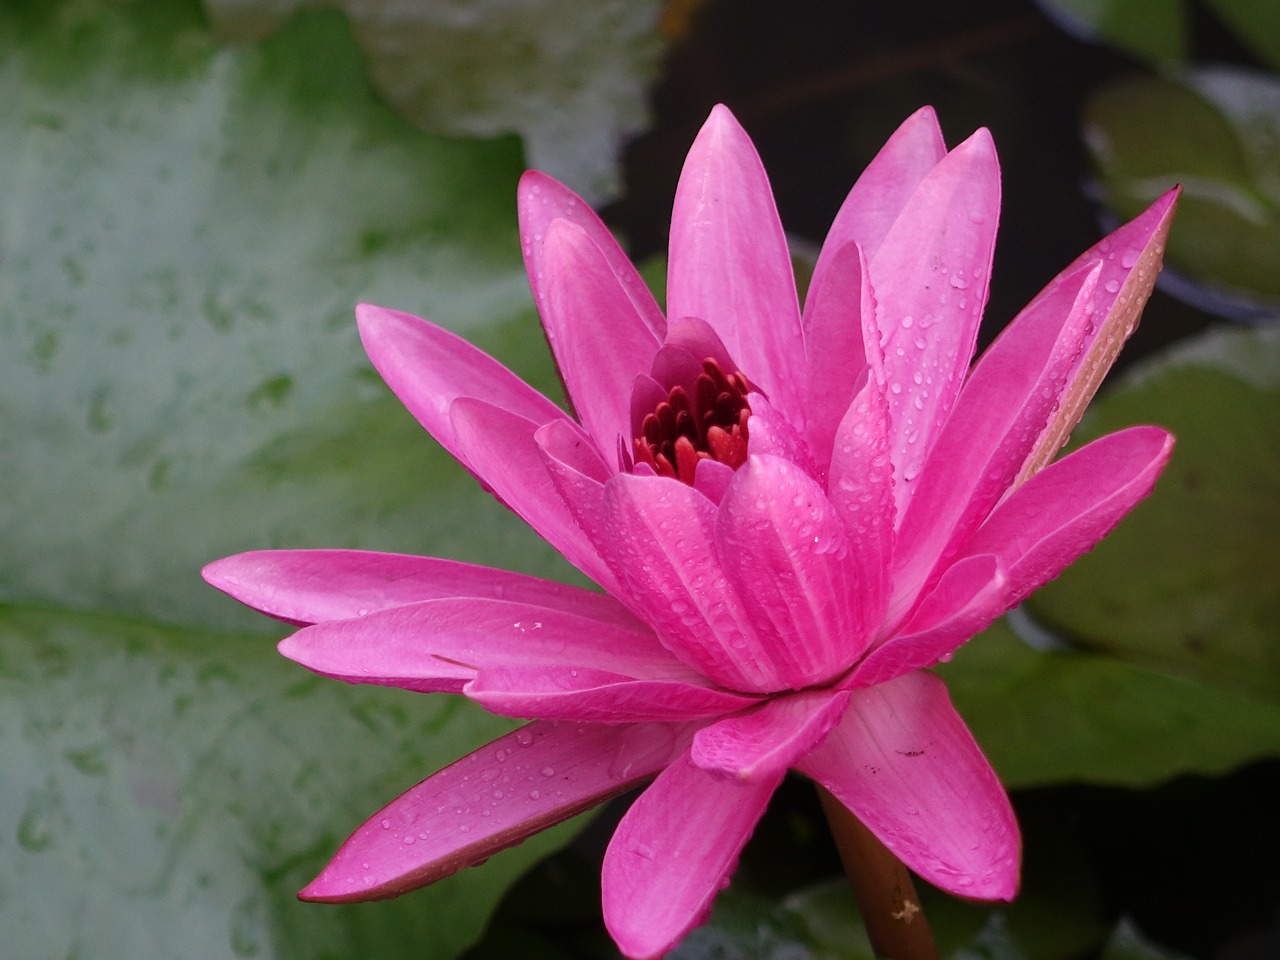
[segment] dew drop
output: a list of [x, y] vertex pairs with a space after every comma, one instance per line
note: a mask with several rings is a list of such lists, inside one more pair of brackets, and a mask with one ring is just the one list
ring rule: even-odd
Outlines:
[[1120, 285], [1119, 281], [1113, 279], [1107, 281], [1104, 286], [1106, 291], [1113, 294], [1117, 293], [1120, 289]]

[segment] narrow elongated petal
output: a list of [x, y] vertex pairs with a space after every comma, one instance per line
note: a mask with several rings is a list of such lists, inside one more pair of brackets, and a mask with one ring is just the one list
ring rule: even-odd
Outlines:
[[351, 835], [324, 870], [299, 895], [301, 899], [326, 902], [348, 902], [391, 897], [434, 882], [625, 791], [653, 775], [684, 750], [692, 731], [679, 726], [660, 724], [637, 725], [620, 732], [618, 727], [535, 722], [495, 741], [433, 775], [392, 802]]
[[965, 554], [992, 553], [1007, 571], [1012, 590], [1010, 602], [1014, 604], [1057, 575], [1075, 559], [1092, 548], [1127, 513], [1150, 492], [1172, 453], [1173, 437], [1159, 427], [1133, 427], [1100, 438], [1040, 471], [1002, 503], [964, 549]]
[[545, 317], [543, 293], [548, 270], [544, 258], [544, 244], [549, 225], [557, 219], [566, 221], [581, 229], [604, 257], [636, 313], [660, 342], [666, 330], [665, 319], [651, 292], [611, 233], [591, 208], [573, 192], [550, 176], [537, 171], [527, 171], [521, 179], [518, 191], [518, 207], [523, 254], [531, 287], [541, 315]]
[[781, 773], [749, 784], [698, 768], [686, 756], [673, 761], [639, 797], [623, 817], [607, 849], [602, 874], [602, 895], [605, 924], [625, 956], [633, 958], [657, 958], [706, 917], [712, 901], [735, 866], [739, 855], [780, 780]]
[[449, 331], [414, 316], [363, 303], [356, 310], [359, 332], [367, 354], [384, 380], [409, 411], [450, 454], [477, 473], [460, 452], [449, 412], [457, 397], [474, 397], [540, 425], [555, 419], [569, 419], [562, 410], [491, 357]]
[[698, 766], [708, 770], [718, 771], [743, 781], [759, 782], [782, 774], [802, 755], [814, 748], [840, 720], [849, 700], [849, 693], [814, 690], [774, 698], [751, 710], [733, 715], [702, 728], [695, 736], [691, 749], [691, 759]]
[[559, 665], [529, 667], [504, 664], [483, 669], [461, 692], [493, 712], [502, 716], [614, 724], [653, 721], [685, 721], [720, 715], [752, 706], [758, 699], [687, 681], [640, 679], [604, 670]]
[[541, 285], [543, 324], [566, 389], [582, 424], [603, 456], [616, 464], [619, 438], [631, 438], [630, 389], [636, 375], [649, 370], [660, 343], [638, 313], [605, 257], [582, 228], [562, 219], [547, 226], [542, 258], [547, 273]]
[[871, 638], [857, 605], [861, 585], [850, 579], [857, 566], [847, 559], [858, 550], [818, 483], [792, 463], [777, 457], [752, 455], [738, 472], [722, 501], [715, 525], [715, 546], [725, 570], [751, 623], [755, 624], [764, 644], [756, 655], [771, 662], [775, 689], [797, 689], [823, 681], [851, 665]]
[[946, 891], [977, 899], [1010, 900], [1018, 888], [1020, 842], [1012, 810], [1000, 783], [952, 705], [941, 679], [919, 670], [878, 686], [855, 690], [844, 718], [819, 746], [798, 761], [797, 768], [829, 790], [873, 832], [901, 861], [930, 883]]
[[442, 559], [354, 550], [321, 549], [317, 550], [269, 550], [248, 552], [210, 563], [202, 572], [206, 581], [260, 612], [297, 625], [362, 617], [379, 610], [439, 598], [500, 599], [557, 610], [633, 629], [640, 625], [616, 600], [603, 594], [509, 571]]
[[[455, 401], [451, 415], [459, 449], [498, 497], [577, 567], [607, 590], [613, 585], [613, 577], [563, 500], [546, 468], [535, 434], [541, 425], [505, 410], [477, 400], [463, 398]], [[566, 428], [576, 430], [576, 425], [568, 424]]]
[[281, 653], [318, 673], [351, 682], [396, 686], [417, 691], [446, 690], [455, 693], [481, 669], [493, 666], [591, 666], [637, 677], [691, 679], [697, 677], [675, 659], [645, 626], [628, 618], [596, 619], [588, 607], [578, 614], [534, 604], [492, 599], [444, 598], [390, 608], [357, 619], [322, 623], [297, 632], [279, 643]]
[[919, 185], [868, 267], [877, 306], [877, 320], [883, 343], [890, 418], [890, 450], [895, 466], [895, 497], [901, 517], [939, 429], [950, 412], [973, 355], [979, 321], [986, 302], [1000, 201], [999, 168], [990, 135], [981, 129], [940, 161]]
[[754, 454], [778, 457], [793, 464], [810, 476], [817, 476], [817, 467], [805, 437], [762, 395], [753, 393], [747, 398], [752, 411], [748, 426], [750, 438], [750, 451]]
[[1101, 264], [1096, 262], [1081, 267], [1045, 292], [1023, 311], [984, 354], [963, 389], [952, 414], [941, 432], [898, 530], [895, 558], [895, 595], [899, 603], [912, 602], [938, 563], [948, 561], [956, 548], [969, 538], [1012, 484], [1056, 405], [1071, 367], [1079, 355], [1087, 326], [1091, 323], [1094, 293]]
[[800, 410], [799, 386], [804, 372], [804, 355], [797, 294], [787, 246], [765, 171], [749, 138], [726, 108], [717, 106], [697, 137], [686, 160], [675, 198], [670, 239], [667, 314], [672, 317], [698, 316], [714, 328], [741, 369], [788, 417]]

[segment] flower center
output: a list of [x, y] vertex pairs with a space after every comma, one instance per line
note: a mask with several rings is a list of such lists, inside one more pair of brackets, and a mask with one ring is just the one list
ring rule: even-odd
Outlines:
[[702, 360], [702, 371], [695, 380], [692, 399], [684, 386], [671, 387], [667, 398], [642, 419], [639, 435], [633, 441], [635, 463], [648, 463], [660, 476], [678, 479], [693, 486], [698, 460], [711, 459], [736, 469], [746, 461], [750, 410], [746, 397], [752, 388], [740, 370], [726, 375], [715, 358]]

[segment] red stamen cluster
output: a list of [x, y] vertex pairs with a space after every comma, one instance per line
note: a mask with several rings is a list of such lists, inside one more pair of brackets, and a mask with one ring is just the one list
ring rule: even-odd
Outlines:
[[659, 403], [654, 411], [645, 416], [633, 444], [636, 463], [647, 463], [661, 476], [676, 478], [689, 485], [693, 484], [698, 460], [710, 458], [736, 469], [746, 461], [750, 410], [746, 395], [752, 389], [740, 370], [726, 376], [716, 359], [708, 358], [702, 361], [703, 372], [696, 378], [692, 400], [683, 386], [671, 387], [667, 400]]

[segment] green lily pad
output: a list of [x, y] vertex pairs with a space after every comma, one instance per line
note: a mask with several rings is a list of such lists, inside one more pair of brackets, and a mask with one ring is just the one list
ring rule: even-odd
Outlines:
[[1111, 536], [1031, 600], [1033, 612], [1051, 628], [1090, 648], [1273, 704], [1280, 700], [1280, 514], [1280, 422], [1274, 414], [1280, 401], [1280, 329], [1215, 331], [1142, 364], [1093, 407], [1077, 434], [1082, 440], [1137, 422], [1161, 423], [1178, 437], [1174, 455], [1153, 496], [1125, 519]]
[[350, 688], [304, 673], [255, 637], [166, 629], [125, 618], [0, 606], [0, 744], [6, 771], [0, 782], [0, 921], [7, 955], [16, 957], [217, 958], [405, 957], [451, 960], [477, 937], [496, 900], [530, 862], [564, 842], [564, 831], [545, 834], [474, 869], [393, 902], [336, 907], [300, 903], [294, 896], [361, 820], [435, 768], [511, 727], [509, 723], [466, 708], [460, 697], [425, 697], [384, 688]]
[[1110, 44], [1144, 61], [1159, 64], [1184, 59], [1187, 46], [1187, 18], [1184, 0], [1036, 0], [1038, 6], [1071, 33]]
[[517, 141], [452, 141], [417, 132], [371, 94], [348, 26], [337, 13], [308, 14], [258, 46], [227, 49], [214, 44], [194, 0], [58, 3], [7, 3], [0, 14], [0, 153], [0, 416], [5, 495], [0, 501], [0, 597], [125, 612], [178, 622], [246, 628], [258, 622], [198, 581], [199, 566], [221, 555], [257, 547], [348, 546], [445, 555], [558, 575], [569, 571], [552, 550], [499, 508], [425, 435], [378, 381], [357, 340], [352, 309], [360, 299], [408, 309], [463, 331], [554, 394], [555, 377], [534, 315], [519, 253], [514, 195], [522, 164]]

